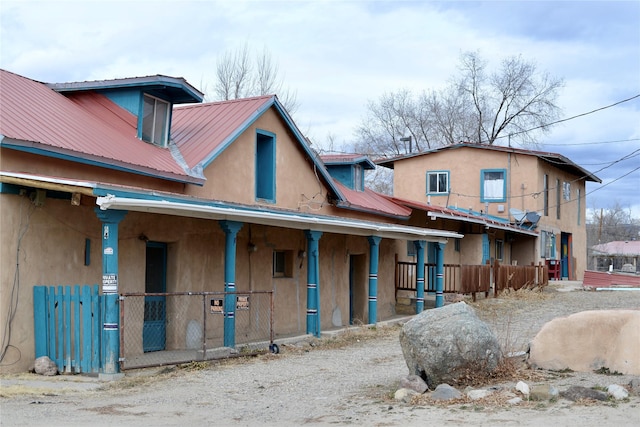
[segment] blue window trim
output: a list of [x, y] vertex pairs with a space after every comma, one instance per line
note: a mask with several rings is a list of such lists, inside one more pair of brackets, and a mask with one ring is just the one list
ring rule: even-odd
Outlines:
[[[482, 169], [480, 172], [480, 186], [481, 202], [496, 203], [502, 203], [506, 202], [506, 192], [507, 180], [506, 169]], [[499, 199], [485, 199], [484, 192], [484, 183], [485, 179], [484, 178], [486, 173], [490, 173], [493, 172], [501, 172], [504, 178], [503, 181], [503, 197]]]
[[[432, 195], [436, 196], [441, 195], [446, 195], [450, 193], [450, 189], [451, 185], [450, 180], [450, 171], [448, 170], [430, 170], [426, 172], [425, 180], [426, 178], [426, 195]], [[445, 173], [447, 177], [447, 188], [445, 192], [429, 192], [429, 175], [432, 174], [443, 174], [441, 173]]]
[[[260, 129], [256, 129], [256, 139], [255, 176], [255, 189], [256, 193], [255, 196], [257, 201], [265, 201], [271, 203], [276, 203], [276, 135], [275, 133]], [[271, 156], [272, 162], [268, 178], [270, 182], [270, 189], [271, 197], [259, 197], [258, 192], [258, 179], [260, 178], [259, 169], [258, 142], [260, 134], [271, 139]]]

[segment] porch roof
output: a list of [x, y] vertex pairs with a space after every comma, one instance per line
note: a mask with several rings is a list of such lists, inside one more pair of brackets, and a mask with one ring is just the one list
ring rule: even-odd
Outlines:
[[388, 196], [395, 202], [411, 208], [421, 210], [427, 213], [430, 218], [434, 219], [438, 218], [470, 223], [474, 223], [483, 225], [489, 229], [503, 230], [514, 233], [537, 237], [539, 233], [537, 231], [523, 228], [512, 224], [506, 221], [500, 221], [496, 218], [483, 215], [476, 215], [463, 211], [450, 208], [422, 203], [417, 201], [414, 201]]
[[74, 192], [97, 197], [96, 204], [103, 210], [113, 209], [173, 215], [216, 220], [230, 220], [272, 226], [306, 230], [308, 229], [332, 233], [365, 236], [378, 236], [384, 238], [407, 240], [424, 240], [434, 242], [446, 243], [449, 238], [462, 238], [462, 235], [454, 232], [349, 218], [307, 214], [295, 211], [266, 209], [192, 197], [179, 194], [146, 190], [135, 187], [122, 186], [91, 181], [83, 181], [57, 177], [0, 171], [0, 182], [73, 193]]

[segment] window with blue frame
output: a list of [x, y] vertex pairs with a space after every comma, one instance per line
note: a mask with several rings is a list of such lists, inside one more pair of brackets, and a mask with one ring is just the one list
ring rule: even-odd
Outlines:
[[481, 183], [481, 202], [506, 202], [506, 170], [502, 169], [487, 169], [481, 171], [481, 175], [480, 179]]
[[276, 175], [275, 172], [276, 168], [275, 159], [275, 134], [266, 131], [258, 130], [256, 136], [256, 172], [255, 177], [256, 199], [265, 200], [271, 202], [275, 202]]
[[427, 171], [427, 195], [449, 194], [449, 171]]
[[143, 108], [140, 138], [144, 141], [149, 142], [162, 147], [166, 147], [169, 129], [170, 103], [146, 94], [145, 94], [143, 96]]

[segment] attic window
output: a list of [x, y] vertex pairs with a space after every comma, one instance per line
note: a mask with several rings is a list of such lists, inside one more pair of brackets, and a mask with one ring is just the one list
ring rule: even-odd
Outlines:
[[357, 191], [363, 191], [364, 189], [363, 181], [362, 166], [360, 165], [354, 165], [354, 189]]
[[141, 140], [163, 147], [167, 146], [167, 139], [169, 123], [169, 115], [170, 107], [169, 103], [160, 99], [144, 94], [143, 105], [143, 110]]

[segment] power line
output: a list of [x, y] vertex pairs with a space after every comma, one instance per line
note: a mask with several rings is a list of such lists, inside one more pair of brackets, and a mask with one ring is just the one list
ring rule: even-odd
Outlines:
[[606, 141], [591, 142], [575, 143], [541, 143], [541, 145], [546, 146], [575, 146], [594, 145], [609, 144], [625, 142], [629, 142], [640, 141], [640, 138], [633, 138], [631, 139], [618, 140]]
[[533, 128], [512, 133], [508, 135], [500, 136], [495, 139], [506, 138], [510, 136], [517, 135], [540, 129], [557, 124], [568, 121], [604, 110], [621, 104], [632, 100], [640, 97], [640, 93], [636, 95], [631, 97], [614, 103], [606, 106], [595, 109], [590, 111], [566, 118], [545, 124], [537, 126]]

